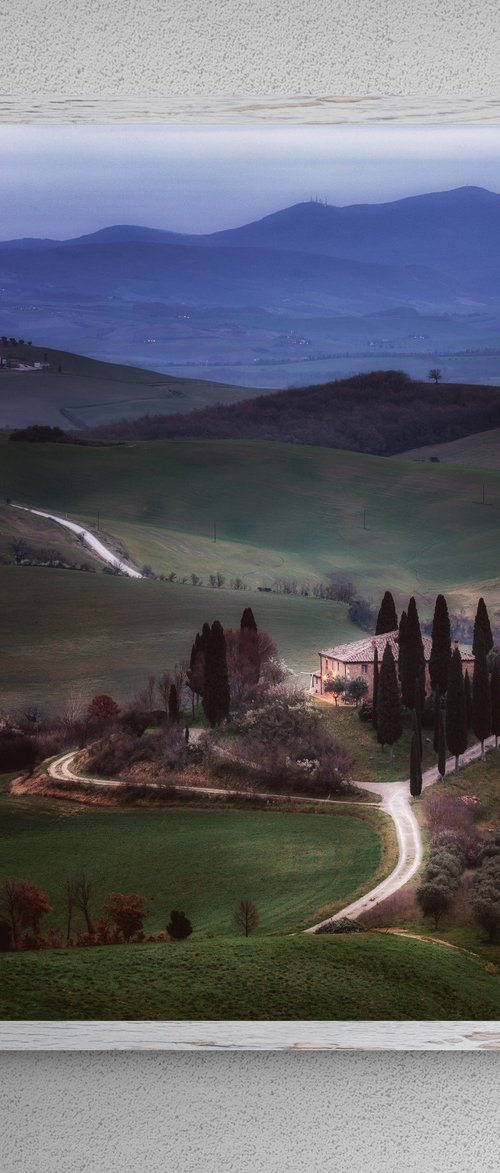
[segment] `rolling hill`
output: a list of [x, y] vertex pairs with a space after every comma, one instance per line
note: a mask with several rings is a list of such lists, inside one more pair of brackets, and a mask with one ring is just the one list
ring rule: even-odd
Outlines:
[[[0, 445], [5, 494], [17, 501], [79, 518], [93, 528], [100, 510], [101, 534], [110, 533], [121, 540], [139, 566], [147, 562], [159, 573], [200, 574], [205, 582], [209, 572], [220, 569], [226, 576], [241, 575], [249, 586], [268, 585], [279, 579], [316, 580], [337, 572], [354, 579], [361, 595], [378, 597], [389, 585], [404, 602], [413, 591], [429, 609], [438, 590], [447, 591], [451, 603], [469, 603], [482, 592], [496, 600], [500, 582], [497, 555], [500, 497], [500, 474], [424, 462], [394, 460], [324, 448], [251, 441], [181, 441], [125, 444], [113, 447], [20, 444], [4, 439]], [[484, 480], [489, 508], [481, 504]], [[217, 542], [213, 540], [214, 520], [217, 526]], [[315, 600], [309, 600], [310, 607], [323, 606]]]
[[178, 411], [180, 403], [189, 411], [217, 402], [231, 402], [257, 394], [255, 389], [223, 384], [207, 380], [169, 376], [121, 364], [101, 362], [73, 353], [41, 346], [10, 346], [2, 348], [2, 353], [31, 362], [47, 358], [51, 369], [30, 371], [0, 369], [0, 429], [9, 430], [32, 424], [60, 425], [64, 428], [82, 429], [119, 419], [125, 413], [129, 419], [145, 413]]
[[435, 385], [411, 380], [401, 371], [369, 371], [351, 378], [314, 386], [294, 388], [249, 399], [242, 403], [212, 406], [188, 415], [176, 412], [164, 417], [151, 415], [128, 422], [124, 420], [96, 430], [95, 435], [101, 438], [118, 439], [202, 438], [207, 439], [257, 439], [325, 446], [374, 454], [393, 455], [405, 450], [411, 442], [436, 443], [465, 436], [489, 425], [494, 430], [500, 423], [500, 395], [498, 387], [487, 388], [474, 385], [446, 384]]

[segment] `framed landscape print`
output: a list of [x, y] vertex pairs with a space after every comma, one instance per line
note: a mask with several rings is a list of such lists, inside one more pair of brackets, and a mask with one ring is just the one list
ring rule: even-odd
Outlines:
[[74, 102], [3, 100], [0, 106], [0, 448], [0, 585], [3, 617], [0, 716], [0, 1045], [5, 1048], [496, 1048], [500, 1047], [500, 113], [499, 103], [290, 97], [282, 99]]

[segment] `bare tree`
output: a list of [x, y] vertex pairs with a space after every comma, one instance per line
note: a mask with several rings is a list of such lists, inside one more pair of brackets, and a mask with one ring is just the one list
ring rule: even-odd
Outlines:
[[72, 726], [78, 723], [82, 723], [86, 720], [87, 706], [87, 700], [82, 690], [78, 688], [72, 688], [66, 695], [64, 705], [60, 715], [61, 723], [66, 726]]
[[233, 922], [236, 928], [244, 932], [246, 938], [258, 927], [259, 921], [259, 916], [257, 906], [248, 898], [240, 898], [233, 915]]
[[442, 371], [438, 368], [431, 368], [428, 373], [428, 378], [434, 381], [436, 386], [443, 376]]
[[156, 678], [154, 675], [150, 675], [144, 689], [136, 694], [134, 699], [134, 703], [137, 708], [141, 709], [146, 713], [150, 713], [154, 710], [154, 706], [156, 686]]
[[73, 906], [77, 908], [83, 915], [86, 925], [88, 934], [92, 934], [94, 930], [93, 922], [90, 909], [91, 900], [94, 892], [94, 885], [86, 873], [82, 872], [73, 879]]
[[66, 945], [68, 945], [71, 937], [71, 933], [73, 913], [77, 906], [78, 879], [71, 876], [67, 876], [65, 882], [64, 889], [67, 918]]
[[182, 660], [174, 665], [173, 674], [173, 682], [176, 688], [180, 707], [182, 707], [182, 696], [187, 683], [187, 674], [189, 665], [187, 660]]
[[23, 538], [15, 538], [10, 543], [10, 548], [13, 554], [15, 563], [18, 564], [30, 554], [30, 548]]
[[160, 702], [163, 709], [168, 713], [168, 703], [172, 681], [172, 676], [171, 671], [167, 670], [162, 673], [157, 682], [157, 691], [160, 698]]
[[20, 941], [20, 927], [16, 896], [17, 885], [15, 881], [11, 880], [6, 880], [3, 885], [2, 892], [2, 902], [3, 910], [10, 927], [12, 942], [14, 949], [18, 950]]

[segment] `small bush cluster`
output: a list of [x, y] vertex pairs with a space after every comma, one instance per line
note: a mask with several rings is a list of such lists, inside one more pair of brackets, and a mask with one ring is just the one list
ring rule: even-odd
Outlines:
[[482, 810], [478, 805], [464, 801], [464, 797], [449, 794], [445, 795], [428, 793], [424, 800], [424, 811], [432, 848], [449, 848], [461, 854], [467, 866], [472, 867], [476, 865], [483, 845], [483, 839], [474, 822]]
[[472, 900], [472, 909], [475, 920], [484, 931], [489, 941], [498, 941], [500, 937], [500, 832], [495, 832], [483, 848], [479, 856], [479, 865], [474, 884]]
[[237, 721], [237, 727], [242, 736], [237, 753], [249, 768], [254, 768], [260, 777], [266, 779], [266, 784], [286, 793], [299, 792], [314, 795], [322, 795], [341, 791], [348, 786], [353, 764], [351, 757], [334, 739], [322, 723], [317, 708], [298, 691], [282, 686], [270, 691], [268, 696], [255, 702]]
[[2, 556], [2, 563], [8, 565], [33, 566], [49, 568], [77, 570], [95, 574], [96, 569], [95, 565], [88, 561], [69, 561], [56, 547], [34, 547], [21, 538], [11, 540], [8, 553]]
[[456, 847], [448, 846], [440, 846], [432, 849], [422, 876], [421, 882], [417, 890], [416, 897], [424, 916], [433, 917], [436, 930], [443, 914], [449, 911], [460, 885], [461, 875], [465, 866], [464, 857]]

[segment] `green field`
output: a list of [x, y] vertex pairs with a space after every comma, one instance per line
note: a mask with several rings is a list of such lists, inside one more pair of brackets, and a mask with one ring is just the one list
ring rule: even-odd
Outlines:
[[[452, 608], [475, 603], [480, 592], [498, 606], [500, 579], [497, 554], [499, 528], [500, 474], [413, 461], [398, 461], [334, 450], [259, 442], [170, 442], [138, 443], [108, 448], [15, 444], [5, 440], [1, 447], [3, 494], [22, 502], [77, 516], [93, 526], [99, 509], [102, 529], [121, 538], [139, 565], [149, 561], [156, 571], [184, 574], [217, 571], [241, 576], [253, 586], [283, 577], [303, 580], [324, 578], [332, 571], [353, 578], [360, 593], [377, 598], [388, 585], [401, 603], [415, 592], [421, 611], [430, 613], [437, 591], [446, 591]], [[484, 480], [489, 507], [480, 504]], [[214, 520], [217, 525], [217, 542], [212, 541]]]
[[364, 934], [354, 937], [311, 937], [194, 940], [178, 944], [125, 946], [0, 955], [0, 1017], [6, 1019], [133, 1019], [378, 1020], [497, 1020], [500, 1016], [500, 977], [486, 973], [483, 963], [461, 952], [429, 943], [375, 934]]
[[219, 618], [226, 627], [239, 625], [243, 608], [251, 602], [260, 627], [272, 634], [286, 663], [307, 685], [310, 671], [318, 665], [317, 653], [323, 644], [357, 638], [357, 630], [348, 620], [346, 606], [325, 601], [128, 579], [124, 577], [33, 567], [0, 566], [0, 596], [2, 600], [2, 666], [0, 694], [0, 710], [12, 711], [28, 700], [50, 710], [61, 706], [69, 692], [80, 692], [85, 701], [98, 692], [109, 692], [123, 703], [144, 687], [150, 673], [157, 675], [190, 655], [193, 638], [204, 622]]
[[195, 410], [219, 402], [232, 403], [263, 393], [251, 387], [242, 387], [208, 379], [179, 377], [123, 364], [95, 360], [78, 354], [37, 346], [9, 346], [5, 353], [29, 362], [42, 361], [46, 353], [51, 369], [36, 371], [0, 370], [0, 428], [17, 428], [33, 423], [55, 425], [68, 429], [84, 429], [124, 418], [134, 418], [147, 414], [165, 414]]
[[250, 896], [260, 908], [260, 934], [290, 931], [313, 923], [347, 901], [357, 889], [366, 890], [381, 865], [381, 829], [387, 834], [385, 817], [375, 810], [350, 808], [323, 815], [259, 811], [176, 809], [125, 809], [86, 807], [69, 802], [3, 796], [0, 800], [1, 824], [0, 883], [7, 878], [27, 879], [42, 885], [54, 910], [47, 922], [63, 929], [65, 923], [63, 893], [65, 876], [85, 869], [95, 883], [94, 915], [98, 914], [110, 891], [137, 892], [148, 897], [150, 913], [145, 927], [149, 933], [164, 930], [171, 908], [182, 908], [191, 919], [197, 937], [207, 932], [232, 934], [232, 910], [241, 896]]

